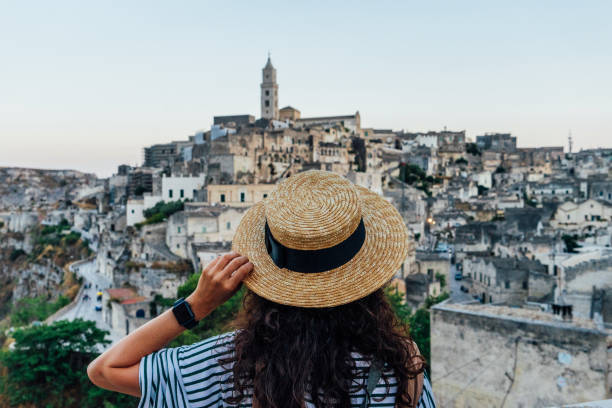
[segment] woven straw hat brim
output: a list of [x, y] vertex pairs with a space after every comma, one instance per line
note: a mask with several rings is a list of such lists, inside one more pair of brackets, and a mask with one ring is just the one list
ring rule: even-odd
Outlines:
[[232, 243], [232, 250], [248, 257], [254, 266], [253, 270], [244, 282], [247, 287], [259, 295], [276, 303], [307, 308], [331, 307], [349, 303], [366, 296], [378, 289], [390, 280], [407, 257], [409, 238], [406, 226], [396, 208], [374, 192], [359, 186], [355, 186], [361, 202], [362, 217], [366, 231], [366, 238], [359, 252], [347, 263], [335, 269], [318, 273], [301, 273], [277, 267], [267, 252], [265, 242], [265, 218], [264, 203], [260, 202], [251, 207], [244, 215], [238, 227]]

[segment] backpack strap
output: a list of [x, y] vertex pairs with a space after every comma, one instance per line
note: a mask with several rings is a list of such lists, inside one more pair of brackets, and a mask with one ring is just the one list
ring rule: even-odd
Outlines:
[[363, 402], [360, 408], [365, 408], [369, 405], [371, 396], [379, 381], [381, 377], [382, 373], [380, 365], [377, 361], [373, 361], [370, 366], [368, 374], [366, 393], [364, 397]]

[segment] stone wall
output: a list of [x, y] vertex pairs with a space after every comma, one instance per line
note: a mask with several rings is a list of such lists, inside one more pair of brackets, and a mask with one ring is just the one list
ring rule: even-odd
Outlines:
[[491, 306], [463, 306], [444, 303], [432, 308], [431, 334], [432, 380], [435, 394], [439, 406], [448, 408], [459, 407], [516, 407], [531, 408], [546, 407], [608, 398], [610, 394], [607, 384], [608, 363], [607, 356], [607, 334], [589, 325], [556, 321], [550, 315], [528, 310]]
[[552, 303], [554, 299], [554, 288], [556, 284], [556, 277], [548, 274], [535, 272], [536, 271], [529, 271], [528, 278], [528, 299], [529, 301], [545, 303]]
[[137, 288], [140, 295], [147, 297], [154, 297], [155, 294], [159, 294], [163, 297], [173, 299], [177, 297], [177, 288], [186, 281], [189, 275], [170, 272], [164, 269], [156, 269], [143, 267], [136, 271], [128, 272], [127, 280], [130, 286]]
[[612, 289], [612, 256], [608, 255], [607, 257], [579, 263], [563, 269], [563, 273], [565, 284], [563, 288], [565, 291], [564, 297], [566, 302], [573, 305], [573, 309], [574, 315], [587, 318], [591, 317], [591, 309], [593, 290], [608, 290]]

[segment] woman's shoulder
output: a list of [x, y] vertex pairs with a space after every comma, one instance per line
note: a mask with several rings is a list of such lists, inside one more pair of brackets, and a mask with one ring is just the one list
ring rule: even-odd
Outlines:
[[216, 356], [217, 357], [228, 354], [233, 350], [235, 332], [229, 332], [214, 336], [192, 344], [184, 346], [178, 348], [178, 357], [180, 365], [191, 364], [201, 360], [207, 361]]

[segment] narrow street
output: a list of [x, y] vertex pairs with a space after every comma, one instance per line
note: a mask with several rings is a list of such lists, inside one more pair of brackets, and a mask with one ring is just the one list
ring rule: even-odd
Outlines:
[[449, 284], [450, 292], [450, 297], [453, 303], [457, 303], [468, 302], [474, 300], [469, 294], [464, 292], [460, 290], [462, 283], [463, 285], [463, 280], [456, 280], [455, 275], [458, 271], [455, 264], [451, 264], [450, 267], [448, 280]]
[[97, 273], [95, 260], [75, 266], [73, 270], [76, 274], [83, 277], [83, 284], [86, 285], [92, 284], [90, 288], [84, 289], [75, 306], [62, 315], [55, 318], [55, 320], [73, 320], [77, 318], [94, 321], [99, 329], [105, 330], [111, 333], [106, 337], [113, 342], [112, 344], [116, 343], [121, 337], [116, 335], [107, 324], [103, 321], [102, 312], [95, 309], [97, 305], [102, 306], [102, 302], [97, 300], [96, 293], [110, 287], [111, 282], [105, 277]]

